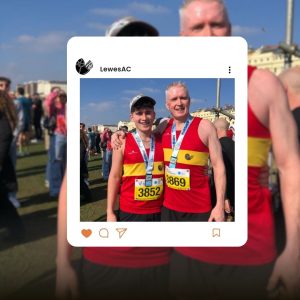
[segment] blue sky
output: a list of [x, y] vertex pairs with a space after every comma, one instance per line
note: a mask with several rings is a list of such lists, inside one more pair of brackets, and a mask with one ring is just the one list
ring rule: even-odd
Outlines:
[[[88, 35], [92, 36], [103, 35], [107, 26], [120, 17], [131, 15], [150, 22], [159, 29], [162, 36], [174, 36], [178, 34], [178, 9], [182, 0], [144, 0], [140, 1], [132, 0], [79, 0], [65, 1], [53, 0], [49, 1], [31, 0], [11, 0], [1, 2], [0, 64], [1, 68], [1, 75], [6, 75], [12, 78], [14, 85], [25, 81], [41, 79], [50, 80], [66, 80], [66, 42], [73, 35]], [[268, 44], [275, 44], [285, 39], [286, 0], [228, 0], [226, 1], [233, 28], [233, 34], [242, 36], [247, 39], [249, 45], [256, 47]], [[300, 44], [300, 2], [295, 0], [294, 42]]]
[[[114, 21], [124, 16], [131, 15], [149, 22], [159, 29], [161, 36], [177, 36], [179, 31], [178, 23], [178, 8], [181, 4], [182, 0], [144, 0], [140, 1], [132, 0], [80, 0], [64, 1], [54, 0], [50, 1], [30, 0], [11, 0], [1, 2], [1, 10], [2, 14], [0, 20], [1, 31], [0, 36], [0, 62], [1, 70], [0, 74], [12, 78], [14, 88], [17, 83], [22, 83], [26, 81], [42, 79], [49, 80], [66, 80], [66, 48], [67, 40], [73, 36], [95, 36], [104, 35], [105, 29]], [[285, 34], [286, 12], [286, 0], [225, 0], [233, 28], [233, 34], [244, 37], [250, 46], [257, 47], [264, 45], [276, 44], [284, 40]], [[300, 3], [296, 0], [294, 14], [294, 42], [300, 45]]]
[[[89, 125], [101, 123], [102, 124], [114, 124], [121, 120], [129, 120], [129, 104], [131, 99], [135, 96], [141, 93], [154, 98], [157, 102], [155, 108], [157, 118], [168, 116], [168, 112], [165, 108], [165, 89], [167, 85], [174, 81], [183, 81], [188, 87], [191, 99], [191, 112], [201, 108], [214, 106], [216, 101], [216, 92], [217, 80], [215, 79], [161, 79], [156, 78], [154, 79], [81, 79], [80, 95], [81, 103], [80, 110], [81, 114], [80, 121]], [[221, 105], [229, 104], [234, 105], [234, 79], [221, 79], [220, 99]]]

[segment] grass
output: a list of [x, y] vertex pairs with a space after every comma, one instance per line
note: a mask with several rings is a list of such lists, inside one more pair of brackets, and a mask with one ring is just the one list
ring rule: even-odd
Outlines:
[[[25, 216], [30, 213], [41, 210], [56, 208], [57, 204], [56, 199], [49, 200], [48, 190], [45, 186], [45, 168], [47, 161], [47, 154], [42, 143], [30, 145], [30, 156], [18, 158], [17, 165], [17, 175], [19, 187], [18, 198], [23, 206], [19, 210], [20, 215]], [[101, 220], [105, 219], [106, 205], [107, 183], [102, 181], [101, 169], [102, 160], [99, 155], [92, 157], [88, 164], [90, 189], [92, 194], [92, 201], [88, 203], [82, 203], [80, 209], [81, 221], [90, 221]]]
[[[45, 185], [45, 171], [47, 160], [47, 154], [43, 143], [29, 145], [30, 156], [18, 158], [17, 163], [17, 174], [19, 189], [17, 196], [21, 203], [21, 206], [18, 211], [22, 218], [26, 229], [26, 238], [24, 242], [20, 244], [5, 243], [1, 241], [0, 246], [0, 299], [6, 299], [10, 297], [23, 299], [25, 295], [34, 298], [52, 298], [54, 295], [56, 264], [56, 242], [57, 220], [57, 198], [53, 198], [49, 197], [49, 192]], [[96, 156], [89, 162], [90, 178], [90, 187], [92, 192], [93, 200], [89, 203], [83, 203], [81, 207], [82, 220], [95, 220], [105, 216], [106, 204], [106, 183], [101, 180], [101, 172], [100, 174], [101, 161], [100, 157]], [[81, 254], [81, 248], [74, 248], [73, 253], [74, 262], [78, 264]], [[4, 230], [0, 228], [0, 239], [4, 233]]]
[[90, 188], [92, 196], [92, 202], [81, 205], [81, 209], [80, 213], [81, 221], [86, 221], [105, 220], [106, 214], [106, 205], [107, 187], [107, 183], [102, 180], [101, 170], [102, 166], [102, 160], [99, 155], [92, 157], [88, 164], [89, 174], [89, 178]]

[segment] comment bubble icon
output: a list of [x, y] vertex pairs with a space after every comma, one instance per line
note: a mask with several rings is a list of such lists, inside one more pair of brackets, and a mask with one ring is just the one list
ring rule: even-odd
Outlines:
[[99, 236], [102, 238], [109, 238], [109, 232], [107, 228], [101, 228], [99, 231]]

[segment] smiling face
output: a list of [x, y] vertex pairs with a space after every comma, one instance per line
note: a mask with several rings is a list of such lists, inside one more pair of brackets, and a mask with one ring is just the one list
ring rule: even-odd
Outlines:
[[147, 107], [143, 107], [145, 108], [139, 108], [134, 110], [131, 114], [131, 119], [135, 124], [137, 130], [142, 133], [146, 134], [150, 134], [152, 130], [152, 126], [155, 119], [155, 113], [153, 108]]
[[166, 92], [166, 107], [170, 112], [171, 113], [173, 118], [177, 120], [184, 121], [189, 114], [190, 100], [190, 98], [188, 92], [184, 86], [178, 85], [174, 85], [170, 87], [169, 87]]
[[228, 19], [227, 13], [223, 5], [217, 1], [206, 1], [200, 0], [198, 1], [193, 1], [183, 8], [182, 8], [180, 12], [181, 26], [181, 30], [180, 35], [185, 36], [231, 36], [231, 26]]

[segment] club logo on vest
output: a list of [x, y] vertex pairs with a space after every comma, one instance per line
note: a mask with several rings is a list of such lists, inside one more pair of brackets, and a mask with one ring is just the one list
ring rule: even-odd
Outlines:
[[193, 156], [189, 154], [185, 154], [185, 158], [186, 160], [190, 160], [194, 157]]

